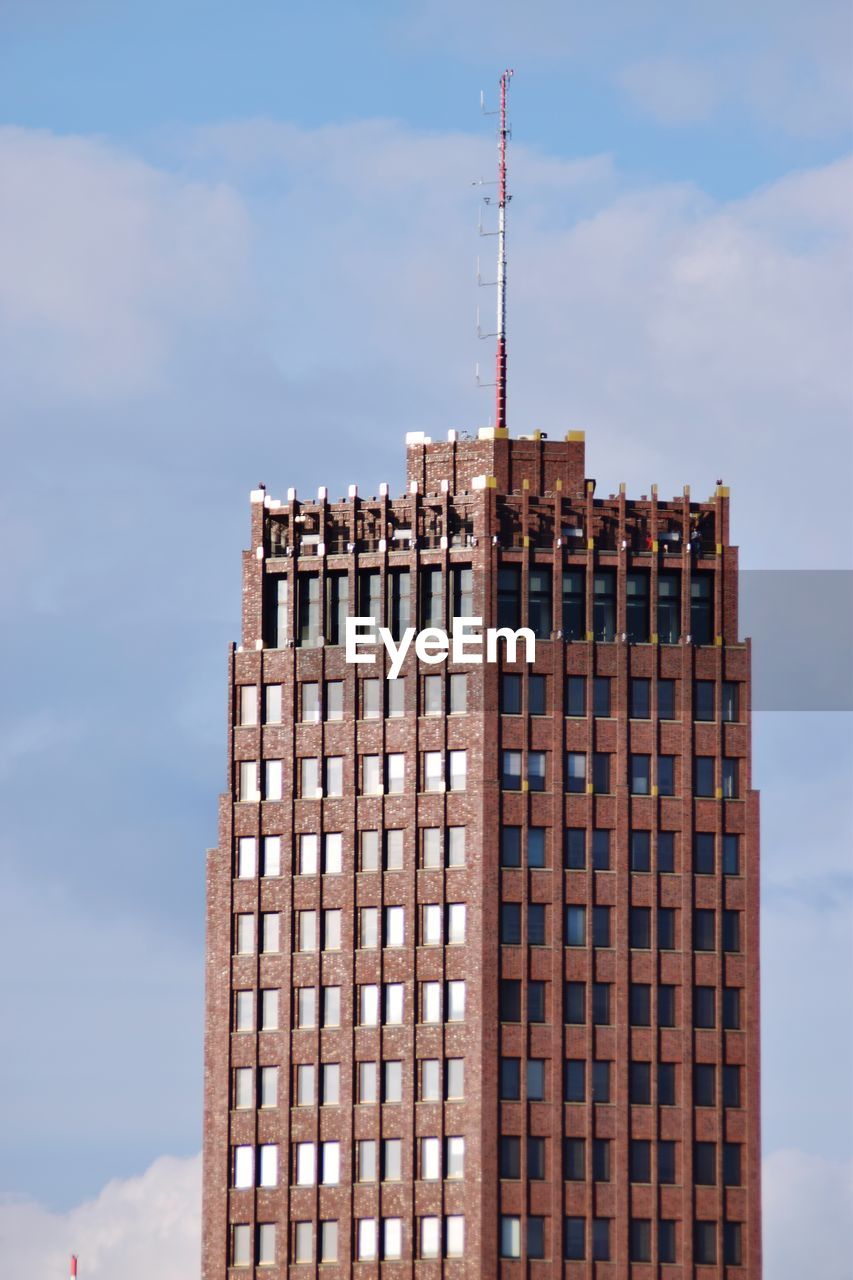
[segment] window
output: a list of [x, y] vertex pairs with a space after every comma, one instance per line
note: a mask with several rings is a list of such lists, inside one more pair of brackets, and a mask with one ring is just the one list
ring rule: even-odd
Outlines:
[[268, 760], [264, 762], [264, 792], [263, 799], [268, 800], [282, 800], [282, 786], [283, 780], [282, 761]]
[[714, 758], [709, 756], [697, 756], [694, 760], [694, 790], [696, 795], [702, 797], [714, 797]]
[[629, 912], [629, 946], [634, 949], [649, 949], [651, 945], [651, 912], [649, 907], [630, 907]]
[[365, 755], [361, 757], [362, 771], [362, 794], [382, 794], [383, 789], [382, 766], [382, 758], [378, 755]]
[[440, 1141], [438, 1137], [424, 1137], [419, 1140], [420, 1152], [420, 1176], [422, 1180], [439, 1180], [441, 1176]]
[[671, 1140], [663, 1140], [658, 1142], [658, 1177], [661, 1184], [673, 1186], [676, 1182], [676, 1143]]
[[336, 951], [341, 949], [341, 932], [342, 914], [339, 909], [325, 909], [323, 913], [323, 951]]
[[331, 722], [342, 720], [344, 707], [344, 685], [342, 681], [329, 681], [326, 685], [326, 719]]
[[356, 1247], [356, 1256], [359, 1261], [372, 1260], [377, 1257], [377, 1223], [375, 1219], [361, 1218], [357, 1220]]
[[450, 750], [449, 755], [449, 779], [451, 791], [466, 791], [467, 779], [467, 750]]
[[312, 875], [318, 872], [318, 838], [316, 834], [308, 833], [302, 833], [297, 836], [297, 875]]
[[239, 686], [239, 724], [243, 726], [256, 726], [258, 721], [258, 691], [255, 685]]
[[402, 1062], [398, 1060], [388, 1060], [383, 1063], [383, 1095], [382, 1099], [384, 1103], [398, 1103], [402, 1101]]
[[658, 791], [661, 796], [674, 796], [676, 792], [675, 770], [676, 766], [676, 757], [671, 755], [659, 755], [657, 764], [658, 770]]
[[526, 1257], [533, 1259], [541, 1259], [545, 1257], [545, 1221], [544, 1217], [533, 1215], [528, 1215], [527, 1222], [527, 1242]]
[[381, 692], [382, 682], [377, 678], [366, 678], [361, 681], [361, 719], [380, 719], [382, 714], [382, 705]]
[[543, 1023], [547, 1022], [546, 1009], [546, 1003], [547, 983], [543, 981], [530, 979], [528, 983], [528, 1007], [527, 1014], [529, 1023]]
[[739, 718], [739, 683], [726, 681], [722, 687], [722, 696], [721, 717], [724, 722], [737, 722]]
[[586, 942], [586, 908], [582, 905], [571, 904], [566, 907], [566, 946], [584, 946]]
[[310, 1263], [313, 1259], [313, 1224], [309, 1222], [296, 1222], [294, 1226], [294, 1261], [298, 1263]]
[[579, 1025], [585, 1023], [586, 1019], [585, 1004], [585, 983], [576, 981], [566, 981], [564, 988], [565, 1022], [571, 1025]]
[[739, 851], [739, 836], [735, 834], [724, 834], [722, 838], [723, 875], [740, 875], [739, 866], [740, 862]]
[[583, 1260], [585, 1256], [585, 1220], [581, 1217], [567, 1216], [564, 1221], [564, 1256], [566, 1260]]
[[387, 794], [402, 794], [405, 789], [405, 753], [389, 753], [386, 758], [387, 786]]
[[260, 992], [261, 1000], [260, 1008], [261, 1012], [260, 1030], [277, 1030], [279, 1025], [279, 989], [265, 989]]
[[646, 1183], [651, 1182], [651, 1143], [647, 1140], [631, 1139], [629, 1147], [629, 1174], [631, 1182]]
[[594, 829], [592, 836], [592, 855], [593, 871], [605, 871], [610, 869], [610, 829]]
[[379, 990], [377, 984], [364, 984], [359, 987], [359, 1026], [375, 1026], [379, 1024]]
[[546, 866], [546, 828], [540, 827], [529, 827], [527, 837], [527, 856], [528, 866], [534, 868], [541, 868]]
[[694, 686], [694, 720], [699, 721], [715, 721], [715, 686], [713, 681], [707, 680], [696, 680]]
[[233, 1105], [235, 1109], [248, 1109], [253, 1107], [254, 1103], [253, 1077], [251, 1068], [238, 1068], [234, 1071], [233, 1084]]
[[357, 1067], [357, 1101], [362, 1104], [369, 1104], [377, 1102], [377, 1063], [372, 1062], [358, 1062]]
[[690, 631], [693, 644], [706, 645], [713, 643], [713, 598], [712, 577], [707, 574], [696, 574], [692, 577], [690, 586], [691, 602]]
[[740, 1028], [740, 989], [731, 987], [724, 987], [722, 994], [723, 1028], [727, 1030], [735, 1030]]
[[325, 1141], [320, 1144], [321, 1156], [321, 1185], [338, 1185], [340, 1172], [340, 1144], [336, 1141]]
[[377, 1174], [376, 1145], [375, 1140], [361, 1140], [356, 1143], [356, 1173], [358, 1182], [376, 1182]]
[[369, 830], [359, 832], [359, 871], [374, 871], [379, 869], [379, 833], [375, 830]]
[[389, 623], [393, 638], [399, 642], [407, 628], [412, 624], [411, 574], [407, 569], [392, 569], [388, 575], [390, 591], [390, 612]]
[[632, 572], [628, 571], [626, 583], [626, 619], [628, 640], [633, 643], [646, 643], [649, 639], [649, 575], [645, 572]]
[[402, 1218], [383, 1218], [383, 1259], [399, 1259], [402, 1255]]
[[552, 631], [552, 582], [551, 567], [544, 565], [532, 565], [529, 570], [528, 587], [528, 624], [537, 639], [550, 639]]
[[321, 708], [319, 692], [319, 685], [315, 682], [303, 682], [300, 686], [300, 718], [302, 722], [311, 723], [319, 722], [321, 718]]
[[445, 1217], [445, 1241], [447, 1257], [464, 1257], [464, 1215], [452, 1214]]
[[663, 1263], [676, 1262], [676, 1251], [675, 1220], [661, 1219], [658, 1224], [658, 1253], [659, 1261]]
[[570, 793], [583, 793], [586, 788], [586, 754], [577, 752], [568, 752], [566, 766], [566, 790]]
[[398, 677], [387, 682], [387, 714], [389, 718], [402, 718], [405, 714], [405, 698], [406, 682], [404, 678]]
[[651, 867], [651, 833], [647, 831], [635, 830], [631, 832], [631, 870], [635, 872], [649, 872]]
[[594, 1260], [605, 1261], [610, 1261], [610, 1233], [611, 1223], [610, 1219], [595, 1217], [592, 1224], [592, 1255]]
[[316, 993], [314, 988], [297, 988], [296, 1006], [297, 1010], [297, 1028], [312, 1028], [316, 1026]]
[[593, 929], [592, 946], [606, 948], [611, 946], [611, 908], [607, 906], [594, 906], [592, 912], [592, 923]]
[[716, 1065], [709, 1063], [695, 1063], [693, 1070], [693, 1095], [694, 1105], [698, 1107], [714, 1107], [716, 1102]]
[[629, 995], [630, 1022], [632, 1026], [646, 1027], [651, 1025], [651, 989], [649, 984], [631, 983]]
[[463, 673], [454, 673], [449, 676], [449, 714], [465, 714], [467, 710], [467, 675]]
[[663, 1106], [674, 1106], [676, 1102], [676, 1067], [674, 1063], [668, 1062], [658, 1063], [658, 1105]]
[[503, 1135], [499, 1138], [499, 1166], [501, 1179], [520, 1179], [520, 1137]]
[[458, 826], [448, 828], [447, 861], [448, 868], [465, 866], [465, 854], [466, 834], [465, 827]]
[[565, 864], [568, 869], [579, 870], [584, 869], [586, 864], [585, 841], [585, 830], [581, 828], [566, 828], [565, 832], [564, 849]]
[[233, 1265], [238, 1266], [250, 1265], [251, 1259], [251, 1227], [247, 1224], [236, 1224], [232, 1226], [231, 1251], [231, 1260]]
[[695, 986], [694, 991], [694, 1026], [698, 1028], [710, 1029], [715, 1026], [715, 988], [710, 986]]
[[500, 1257], [505, 1258], [521, 1258], [521, 1220], [518, 1216], [500, 1215]]
[[586, 632], [585, 613], [584, 570], [564, 570], [562, 580], [562, 627], [564, 639], [568, 641], [585, 639]]
[[316, 1161], [315, 1144], [311, 1142], [295, 1143], [295, 1181], [297, 1186], [309, 1186], [314, 1185], [316, 1173]]
[[322, 1024], [324, 1028], [340, 1026], [340, 987], [328, 985], [322, 987]]
[[254, 954], [255, 946], [255, 917], [247, 913], [236, 915], [236, 941], [235, 954], [240, 955]]
[[582, 676], [571, 676], [567, 676], [565, 691], [565, 714], [569, 717], [583, 717], [586, 713], [586, 679]]
[[739, 1065], [723, 1065], [723, 1105], [728, 1108], [732, 1107], [736, 1108], [741, 1106], [740, 1069]]
[[530, 750], [528, 754], [527, 764], [528, 774], [528, 786], [530, 791], [543, 792], [546, 788], [546, 759], [547, 753], [543, 751], [536, 751]]
[[423, 753], [424, 791], [429, 792], [445, 791], [444, 772], [444, 762], [443, 751], [427, 751]]
[[300, 769], [300, 795], [302, 799], [319, 798], [322, 794], [320, 784], [319, 759], [313, 758], [303, 758], [299, 761]]
[[528, 905], [528, 936], [527, 940], [529, 946], [545, 946], [547, 941], [547, 916], [545, 904], [532, 903]]
[[609, 1182], [611, 1178], [611, 1141], [607, 1139], [595, 1138], [592, 1144], [592, 1171], [593, 1181], [602, 1182]]
[[259, 1072], [259, 1106], [264, 1109], [275, 1108], [278, 1104], [278, 1067], [260, 1067]]
[[344, 764], [343, 757], [328, 757], [325, 761], [325, 795], [331, 797], [338, 797], [344, 795], [343, 784], [343, 768]]
[[234, 995], [234, 1020], [235, 1030], [239, 1032], [245, 1032], [254, 1030], [254, 991], [236, 991]]
[[716, 1223], [712, 1221], [696, 1221], [694, 1225], [694, 1257], [696, 1262], [700, 1264], [716, 1264]]
[[240, 802], [257, 802], [261, 799], [258, 783], [258, 763], [251, 761], [240, 761], [239, 768], [238, 796]]
[[336, 1063], [324, 1063], [321, 1067], [321, 1101], [323, 1105], [338, 1105], [340, 1101], [340, 1065]]
[[530, 715], [543, 716], [547, 714], [547, 684], [545, 675], [530, 674], [528, 680], [528, 710]]
[[441, 1065], [439, 1059], [423, 1059], [420, 1065], [420, 1101], [441, 1101]]
[[440, 828], [423, 828], [421, 833], [422, 867], [436, 869], [442, 867], [442, 833]]
[[441, 1237], [440, 1228], [440, 1221], [438, 1217], [429, 1216], [420, 1218], [420, 1229], [419, 1252], [421, 1258], [437, 1258], [440, 1254]]
[[564, 1101], [569, 1102], [585, 1102], [585, 1063], [583, 1059], [567, 1059], [564, 1065]]
[[658, 833], [657, 862], [658, 871], [664, 873], [673, 873], [675, 869], [675, 833], [671, 831], [663, 831]]
[[256, 852], [256, 840], [251, 837], [238, 838], [237, 847], [237, 877], [243, 879], [252, 879], [256, 874], [257, 865]]
[[502, 770], [501, 785], [504, 790], [521, 790], [522, 755], [520, 751], [503, 750], [502, 755]]
[[499, 1079], [500, 1099], [505, 1100], [520, 1100], [520, 1059], [516, 1057], [500, 1057]]
[[403, 1023], [404, 1017], [404, 983], [384, 983], [384, 1025], [399, 1025]]
[[736, 953], [740, 951], [740, 911], [725, 909], [722, 914], [722, 948], [724, 952]]
[[583, 1181], [585, 1177], [585, 1139], [575, 1137], [566, 1137], [564, 1141], [564, 1170], [563, 1175], [565, 1180], [574, 1181]]
[[693, 946], [696, 951], [712, 951], [716, 949], [715, 932], [715, 911], [708, 909], [695, 909], [693, 917]]
[[519, 1022], [521, 1018], [521, 982], [517, 979], [502, 979], [500, 980], [499, 997], [500, 1021]]
[[629, 700], [629, 713], [631, 718], [640, 719], [649, 719], [651, 715], [650, 704], [650, 696], [651, 682], [649, 678], [635, 677], [630, 679]]
[[727, 799], [737, 798], [739, 794], [739, 760], [735, 758], [722, 758], [722, 789], [723, 797]]
[[610, 753], [594, 752], [593, 757], [593, 789], [596, 794], [608, 794], [611, 790], [611, 757]]
[[742, 1149], [741, 1144], [733, 1142], [723, 1142], [723, 1185], [728, 1186], [740, 1186], [742, 1181], [741, 1163], [741, 1155]]
[[726, 1221], [723, 1224], [723, 1245], [724, 1263], [738, 1266], [742, 1264], [742, 1223]]
[[384, 908], [384, 946], [389, 947], [402, 947], [404, 943], [404, 918], [405, 914], [403, 906], [392, 906]]
[[592, 1020], [594, 1025], [609, 1025], [611, 1021], [611, 983], [593, 982], [592, 987]]
[[713, 833], [705, 832], [694, 833], [694, 874], [713, 875], [715, 870], [715, 854], [714, 845], [715, 839]]
[[438, 904], [424, 904], [421, 909], [421, 945], [429, 946], [440, 945], [442, 940], [442, 907]]
[[658, 947], [662, 950], [675, 950], [675, 908], [667, 908], [659, 907], [658, 912]]
[[446, 983], [447, 1005], [446, 1021], [451, 1022], [460, 1022], [465, 1020], [465, 980], [451, 980]]
[[629, 1226], [629, 1255], [631, 1261], [642, 1262], [651, 1261], [651, 1220], [631, 1218]]
[[522, 711], [522, 680], [521, 675], [512, 673], [502, 673], [501, 678], [501, 710], [502, 714], [520, 715]]
[[464, 1098], [464, 1058], [447, 1058], [445, 1064], [445, 1093], [447, 1100]]
[[279, 877], [281, 867], [281, 841], [279, 836], [263, 836], [262, 841], [262, 862], [261, 873], [264, 878]]
[[423, 709], [423, 714], [427, 716], [440, 716], [442, 712], [442, 696], [443, 676], [435, 674], [423, 676], [423, 692], [424, 696]]
[[343, 643], [345, 635], [345, 621], [348, 613], [349, 597], [349, 584], [347, 572], [334, 572], [327, 575], [326, 579], [328, 596], [327, 611], [327, 640], [332, 645], [338, 645]]
[[382, 622], [381, 578], [379, 570], [362, 570], [358, 576], [358, 599], [360, 616], [371, 618], [374, 624], [373, 633]]
[[611, 1066], [611, 1062], [607, 1060], [594, 1060], [592, 1064], [592, 1100], [597, 1103], [610, 1103]]
[[651, 1101], [651, 1063], [632, 1061], [629, 1067], [629, 1097], [632, 1104], [648, 1105]]
[[466, 907], [464, 903], [448, 903], [447, 908], [447, 944], [452, 945], [465, 943], [466, 927]]
[[474, 574], [471, 566], [457, 565], [452, 568], [453, 617], [472, 617], [474, 613]]
[[520, 602], [520, 565], [503, 565], [498, 572], [498, 616], [497, 621], [498, 627], [508, 627], [515, 629], [519, 628], [521, 615]]
[[320, 610], [319, 587], [319, 577], [315, 574], [299, 574], [298, 579], [298, 634], [298, 644], [303, 647], [315, 647], [320, 640], [319, 621]]
[[595, 640], [609, 642], [615, 640], [616, 609], [615, 571], [608, 569], [599, 571], [594, 574], [593, 593], [593, 626]]
[[512, 945], [516, 946], [521, 944], [521, 903], [500, 903], [500, 940], [503, 945]]
[[465, 1138], [461, 1136], [447, 1136], [445, 1140], [445, 1179], [460, 1179], [464, 1177]]
[[421, 613], [421, 629], [432, 627], [442, 628], [444, 619], [443, 578], [441, 567], [421, 567], [420, 573]]
[[429, 1025], [441, 1022], [441, 987], [439, 982], [429, 981], [421, 983], [421, 1021]]
[[650, 795], [650, 756], [643, 754], [630, 754], [630, 789], [632, 794], [643, 795]]
[[676, 987], [671, 984], [661, 984], [658, 988], [658, 1024], [662, 1027], [674, 1027], [676, 1023], [675, 1002]]
[[671, 679], [659, 679], [658, 684], [658, 715], [661, 720], [675, 720], [675, 681]]
[[266, 579], [265, 588], [266, 619], [269, 632], [267, 642], [275, 649], [283, 648], [289, 640], [290, 634], [288, 622], [288, 578], [282, 575]]
[[611, 716], [611, 679], [607, 677], [595, 677], [593, 681], [593, 716], [606, 718]]

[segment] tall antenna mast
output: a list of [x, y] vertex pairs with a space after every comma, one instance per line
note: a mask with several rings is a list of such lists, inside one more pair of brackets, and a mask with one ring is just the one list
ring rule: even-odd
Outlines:
[[506, 185], [507, 166], [506, 161], [506, 149], [509, 132], [507, 124], [507, 96], [509, 81], [513, 74], [513, 69], [506, 69], [500, 79], [500, 116], [498, 136], [499, 157], [498, 172], [498, 262], [497, 287], [496, 399], [495, 424], [497, 428], [506, 428], [507, 375], [506, 320], [506, 295], [507, 273], [506, 250], [506, 208], [508, 200]]

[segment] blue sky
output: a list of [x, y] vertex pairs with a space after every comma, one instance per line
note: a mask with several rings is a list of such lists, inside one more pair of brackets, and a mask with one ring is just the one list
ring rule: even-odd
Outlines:
[[[0, 1235], [21, 1267], [46, 1274], [80, 1227], [104, 1242], [91, 1276], [135, 1278], [152, 1220], [129, 1206], [184, 1195], [192, 1238], [200, 1127], [203, 852], [215, 839], [216, 797], [223, 780], [225, 650], [239, 623], [239, 555], [248, 533], [248, 491], [263, 479], [272, 491], [401, 487], [403, 432], [477, 427], [492, 407], [471, 376], [477, 358], [475, 259], [494, 245], [477, 239], [477, 177], [493, 172], [493, 124], [479, 116], [479, 89], [493, 95], [502, 66], [513, 65], [510, 236], [510, 420], [514, 430], [586, 428], [589, 471], [604, 489], [710, 492], [718, 475], [732, 485], [734, 533], [749, 569], [850, 568], [850, 11], [843, 3], [719, 3], [676, 12], [666, 3], [510, 4], [253, 4], [8, 0], [0, 4], [0, 377], [4, 440], [0, 580], [9, 620], [0, 640], [7, 679], [0, 743], [2, 938], [9, 984], [0, 1069], [11, 1109], [0, 1161]], [[844, 1251], [836, 1189], [851, 1172], [850, 714], [764, 710], [756, 717], [755, 772], [763, 794], [765, 1150], [775, 1279], [801, 1274], [789, 1198], [825, 1246], [821, 1276], [842, 1280]]]

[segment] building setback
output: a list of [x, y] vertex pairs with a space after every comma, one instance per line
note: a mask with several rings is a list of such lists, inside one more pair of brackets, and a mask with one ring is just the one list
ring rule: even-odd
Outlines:
[[[729, 544], [729, 491], [720, 485], [709, 500], [601, 497], [585, 474], [582, 432], [558, 442], [489, 428], [474, 439], [408, 437], [406, 496], [306, 501], [252, 493], [252, 546], [243, 556], [243, 638], [229, 660], [229, 784], [221, 802], [219, 847], [208, 855], [203, 1280], [267, 1277], [584, 1280], [760, 1280], [758, 799], [750, 774], [750, 645], [738, 637], [737, 550]], [[343, 644], [346, 615], [371, 615], [398, 637], [406, 626], [450, 628], [452, 617], [479, 616], [485, 626], [530, 626], [537, 637], [535, 663], [470, 664], [420, 664], [411, 646], [397, 680], [382, 679], [390, 660], [380, 644], [375, 667], [346, 664]]]

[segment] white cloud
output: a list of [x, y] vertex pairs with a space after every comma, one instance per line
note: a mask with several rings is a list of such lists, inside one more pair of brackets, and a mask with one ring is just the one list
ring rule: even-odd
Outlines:
[[802, 1280], [807, 1277], [823, 1280], [849, 1280], [853, 1247], [853, 1161], [826, 1159], [802, 1150], [785, 1149], [774, 1152], [763, 1161], [763, 1203], [764, 1275], [767, 1280]]
[[96, 1198], [65, 1213], [53, 1213], [34, 1201], [0, 1197], [0, 1254], [6, 1276], [66, 1277], [70, 1254], [78, 1254], [81, 1280], [182, 1280], [200, 1273], [201, 1156], [183, 1159], [165, 1156], [156, 1160], [141, 1176], [109, 1182]]

